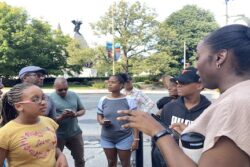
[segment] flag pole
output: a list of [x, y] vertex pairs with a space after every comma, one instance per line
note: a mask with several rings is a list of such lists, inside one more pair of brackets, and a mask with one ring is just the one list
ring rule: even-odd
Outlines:
[[112, 72], [113, 70], [113, 75], [115, 75], [115, 59], [114, 44], [114, 3], [112, 6], [112, 48], [113, 62], [113, 69]]
[[184, 40], [184, 48], [183, 52], [184, 50], [183, 55], [183, 69], [187, 68], [186, 67], [186, 42]]

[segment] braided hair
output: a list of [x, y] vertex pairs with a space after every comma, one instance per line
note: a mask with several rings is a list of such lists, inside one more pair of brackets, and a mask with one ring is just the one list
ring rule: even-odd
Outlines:
[[2, 110], [1, 115], [2, 113], [2, 120], [3, 118], [1, 125], [4, 125], [10, 121], [14, 119], [18, 116], [18, 113], [16, 109], [15, 108], [14, 104], [21, 101], [22, 99], [23, 90], [28, 88], [28, 87], [32, 86], [32, 84], [26, 83], [16, 84], [13, 88], [11, 88], [9, 92], [8, 92], [3, 96], [2, 103]]

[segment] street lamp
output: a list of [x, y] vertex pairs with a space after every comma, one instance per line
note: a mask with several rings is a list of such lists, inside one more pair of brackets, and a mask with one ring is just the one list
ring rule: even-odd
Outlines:
[[228, 1], [230, 0], [225, 0], [226, 8], [226, 26], [228, 23], [228, 18], [229, 20], [228, 11]]

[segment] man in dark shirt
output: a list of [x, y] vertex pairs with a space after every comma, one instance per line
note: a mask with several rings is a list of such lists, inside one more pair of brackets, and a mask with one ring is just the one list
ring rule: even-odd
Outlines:
[[[200, 82], [200, 78], [198, 74], [197, 73], [197, 69], [193, 67], [188, 67], [182, 71], [182, 74], [178, 76], [173, 78], [172, 80], [176, 81], [177, 85], [177, 92], [179, 96], [175, 101], [169, 103], [164, 106], [161, 114], [161, 118], [168, 127], [174, 123], [181, 123], [186, 126], [190, 125], [211, 103], [206, 97], [200, 94], [203, 88], [203, 86]], [[157, 167], [165, 167], [168, 165], [166, 165], [164, 160], [161, 155], [159, 149], [156, 147], [153, 152], [152, 165], [152, 166]]]

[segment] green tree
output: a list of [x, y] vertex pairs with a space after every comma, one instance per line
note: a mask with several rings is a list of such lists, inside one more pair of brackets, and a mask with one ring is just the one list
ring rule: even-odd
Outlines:
[[0, 3], [0, 71], [3, 76], [9, 77], [16, 76], [19, 70], [23, 67], [29, 65], [37, 65], [47, 69], [51, 73], [56, 74], [61, 73], [62, 69], [66, 66], [67, 53], [65, 49], [69, 37], [63, 35], [61, 31], [52, 30], [49, 24], [45, 22], [35, 19], [30, 19], [27, 14], [26, 11], [20, 8], [12, 7], [4, 3]]
[[[153, 9], [149, 8], [137, 1], [136, 3], [130, 4], [123, 0], [122, 0], [117, 3], [114, 3], [105, 14], [98, 22], [92, 24], [92, 27], [97, 35], [114, 35], [114, 42], [120, 42], [121, 46], [122, 53], [126, 59], [123, 65], [124, 71], [128, 72], [129, 63], [129, 59], [139, 55], [153, 49], [155, 41], [154, 35], [155, 29], [158, 23], [155, 19], [156, 15]], [[114, 24], [112, 29], [112, 23]]]
[[186, 49], [187, 61], [192, 63], [195, 59], [195, 52], [197, 43], [206, 35], [214, 30], [218, 28], [218, 25], [214, 18], [213, 14], [209, 11], [199, 8], [194, 5], [186, 5], [180, 10], [171, 14], [160, 26], [158, 34], [158, 51], [161, 52], [163, 51], [166, 52], [179, 62], [179, 68], [182, 67], [181, 62], [183, 55], [183, 45], [185, 40], [187, 48]]
[[161, 52], [159, 53], [155, 53], [147, 57], [143, 57], [140, 59], [133, 60], [133, 67], [137, 67], [135, 68], [131, 68], [133, 69], [132, 72], [134, 74], [139, 74], [143, 72], [148, 73], [148, 75], [157, 77], [157, 76], [161, 77], [160, 76], [168, 74], [169, 75], [173, 75], [177, 74], [177, 72], [175, 68], [174, 68], [178, 62], [165, 52]]

